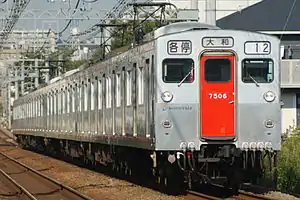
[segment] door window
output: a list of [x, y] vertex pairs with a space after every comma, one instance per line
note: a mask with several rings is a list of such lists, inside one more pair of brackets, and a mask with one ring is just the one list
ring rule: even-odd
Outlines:
[[204, 71], [205, 81], [208, 82], [226, 82], [230, 81], [231, 77], [231, 61], [228, 59], [217, 59], [213, 58], [215, 59], [209, 59], [205, 60], [204, 67]]

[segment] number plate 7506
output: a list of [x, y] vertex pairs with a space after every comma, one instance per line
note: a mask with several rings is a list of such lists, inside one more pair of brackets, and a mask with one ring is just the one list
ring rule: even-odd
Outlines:
[[209, 93], [208, 96], [209, 94], [209, 99], [227, 99], [228, 97], [227, 93]]

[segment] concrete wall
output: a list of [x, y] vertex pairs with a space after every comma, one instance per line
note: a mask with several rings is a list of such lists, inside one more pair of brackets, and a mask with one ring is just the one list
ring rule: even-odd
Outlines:
[[292, 131], [296, 126], [297, 122], [296, 107], [296, 93], [292, 92], [285, 92], [283, 91], [281, 96], [282, 102], [283, 100], [284, 105], [282, 109], [282, 132], [284, 133], [288, 131]]

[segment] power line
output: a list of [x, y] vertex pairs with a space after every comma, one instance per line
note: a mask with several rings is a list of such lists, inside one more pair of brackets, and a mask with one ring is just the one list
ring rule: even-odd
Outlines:
[[[6, 40], [8, 36], [11, 32], [13, 28], [18, 20], [18, 19], [30, 1], [31, 0], [14, 0], [13, 3], [11, 11], [9, 15], [6, 19], [6, 23], [2, 32], [0, 35], [0, 45], [2, 46], [4, 41]], [[2, 2], [0, 3], [4, 3], [6, 2]]]
[[[119, 0], [115, 6], [107, 13], [105, 17], [96, 24], [95, 24], [88, 29], [82, 32], [77, 33], [75, 34], [71, 34], [70, 37], [80, 36], [84, 36], [85, 35], [96, 31], [98, 33], [96, 33], [97, 35], [100, 31], [99, 27], [97, 27], [97, 24], [101, 23], [105, 23], [108, 18], [113, 19], [111, 18], [115, 18], [116, 19], [121, 17], [121, 16], [129, 6], [128, 5], [129, 3], [133, 3], [137, 1], [138, 0]], [[69, 37], [68, 40], [70, 39]]]
[[100, 1], [98, 0], [88, 0], [90, 1], [86, 0], [83, 0], [83, 2], [88, 3], [94, 3]]
[[[57, 34], [60, 36], [63, 32], [64, 33], [71, 23], [72, 21], [72, 19], [70, 19], [68, 23], [66, 25], [59, 33], [54, 33]], [[76, 11], [79, 5], [80, 1], [81, 0], [77, 0], [77, 2], [74, 11], [73, 9], [73, 14], [71, 15], [75, 14]]]

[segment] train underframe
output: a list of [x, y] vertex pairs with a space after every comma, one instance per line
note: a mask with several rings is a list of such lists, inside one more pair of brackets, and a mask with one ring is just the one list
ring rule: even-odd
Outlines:
[[[240, 183], [245, 182], [256, 183], [263, 175], [266, 170], [276, 169], [277, 152], [261, 151], [242, 151], [230, 145], [202, 145], [200, 151], [155, 151], [155, 152], [136, 148], [107, 145], [96, 143], [81, 142], [69, 140], [64, 140], [40, 137], [36, 137], [28, 135], [17, 135], [18, 141], [23, 147], [40, 152], [44, 152], [64, 159], [68, 158], [73, 161], [80, 162], [85, 165], [94, 168], [102, 167], [111, 172], [129, 180], [142, 180], [148, 184], [166, 192], [173, 191], [177, 192], [192, 188], [194, 185], [205, 184], [217, 184], [237, 190]], [[276, 170], [275, 171], [274, 180], [276, 186]]]

